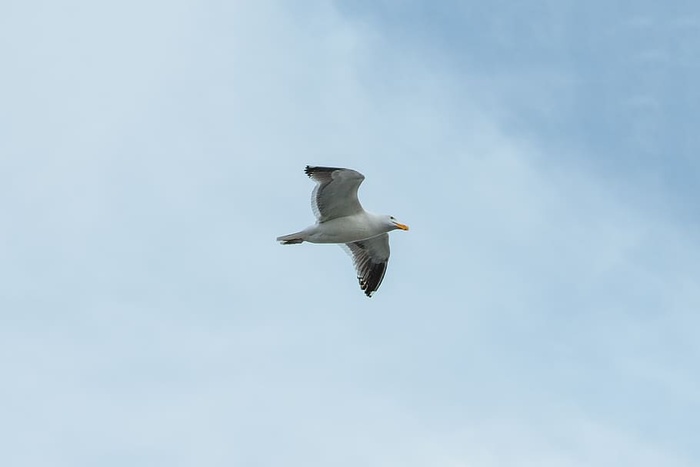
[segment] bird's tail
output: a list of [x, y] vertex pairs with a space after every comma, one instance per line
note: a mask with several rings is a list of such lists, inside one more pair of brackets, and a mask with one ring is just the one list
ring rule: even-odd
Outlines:
[[294, 233], [290, 234], [278, 237], [277, 236], [277, 241], [284, 245], [295, 244], [301, 244], [304, 240], [304, 231]]

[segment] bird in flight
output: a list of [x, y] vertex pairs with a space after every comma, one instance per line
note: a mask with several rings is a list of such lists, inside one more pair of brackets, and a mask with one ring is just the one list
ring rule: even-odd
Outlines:
[[408, 231], [409, 227], [396, 220], [393, 216], [370, 213], [364, 210], [357, 197], [358, 188], [365, 178], [362, 174], [352, 169], [342, 168], [306, 166], [305, 173], [317, 183], [312, 194], [312, 208], [317, 219], [315, 224], [295, 233], [278, 237], [277, 241], [285, 245], [307, 242], [314, 243], [331, 243], [338, 244], [346, 249], [352, 257], [361, 289], [369, 298], [380, 287], [385, 274], [390, 253], [388, 232], [397, 229]]

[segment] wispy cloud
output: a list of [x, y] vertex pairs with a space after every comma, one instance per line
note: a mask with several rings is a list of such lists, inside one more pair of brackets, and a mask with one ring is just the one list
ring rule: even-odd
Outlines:
[[[506, 9], [503, 17], [539, 19], [544, 29], [511, 32], [506, 28], [459, 32], [474, 18], [455, 6], [453, 16], [435, 15], [418, 34], [413, 26], [424, 16], [392, 16], [392, 2], [353, 11], [321, 3], [293, 7], [277, 2], [147, 4], [141, 16], [131, 8], [106, 10], [77, 3], [77, 14], [52, 9], [43, 16], [18, 8], [13, 35], [27, 44], [9, 54], [19, 73], [2, 78], [13, 118], [13, 134], [3, 142], [2, 208], [10, 220], [0, 235], [2, 293], [1, 362], [8, 378], [0, 393], [8, 405], [1, 428], [7, 465], [202, 465], [294, 465], [471, 466], [693, 465], [699, 455], [693, 435], [700, 427], [687, 415], [698, 411], [697, 327], [699, 255], [697, 221], [656, 171], [657, 163], [635, 155], [641, 143], [628, 143], [633, 123], [604, 128], [617, 118], [649, 112], [654, 148], [663, 147], [676, 134], [658, 121], [691, 117], [670, 104], [678, 96], [624, 84], [596, 81], [620, 68], [614, 53], [597, 56], [578, 41], [591, 40], [565, 9], [547, 13]], [[337, 247], [279, 247], [274, 236], [312, 221], [308, 200], [312, 186], [301, 170], [306, 163], [348, 165], [368, 175], [360, 195], [367, 209], [391, 212], [412, 226], [410, 233], [392, 236], [393, 255], [382, 291], [369, 301], [358, 292], [350, 263]], [[619, 15], [606, 23], [609, 41], [623, 34], [648, 35], [645, 15]], [[692, 144], [665, 155], [678, 169]], [[619, 42], [617, 52], [631, 57], [641, 49]], [[21, 32], [36, 22], [42, 35]], [[522, 52], [539, 60], [510, 60]], [[499, 23], [488, 11], [479, 17]], [[491, 54], [506, 47], [511, 55]]]

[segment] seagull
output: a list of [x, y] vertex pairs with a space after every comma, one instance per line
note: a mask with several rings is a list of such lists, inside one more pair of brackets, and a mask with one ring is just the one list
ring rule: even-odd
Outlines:
[[361, 289], [368, 298], [380, 287], [385, 274], [390, 253], [388, 232], [398, 229], [408, 231], [409, 227], [397, 221], [393, 216], [373, 214], [364, 210], [357, 197], [358, 188], [365, 178], [360, 172], [345, 168], [307, 166], [304, 173], [317, 183], [312, 194], [312, 209], [317, 219], [315, 224], [295, 233], [278, 237], [277, 241], [284, 245], [299, 244], [303, 242], [340, 244], [352, 257]]

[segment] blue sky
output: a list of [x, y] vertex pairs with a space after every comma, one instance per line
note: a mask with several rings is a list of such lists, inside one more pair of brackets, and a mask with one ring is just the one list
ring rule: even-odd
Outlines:
[[[0, 461], [7, 466], [436, 466], [699, 466], [700, 348], [697, 337], [700, 303], [699, 157], [700, 8], [693, 2], [491, 2], [430, 2], [130, 1], [108, 4], [77, 0], [62, 2], [8, 2], [0, 16], [0, 52], [5, 72], [0, 75], [0, 206], [4, 214], [0, 238], [0, 401]], [[371, 300], [359, 291], [349, 259], [336, 246], [280, 246], [273, 239], [312, 223], [305, 164], [348, 166], [367, 175], [359, 196], [369, 210], [393, 214], [412, 229], [391, 234], [392, 256], [384, 284]]]

